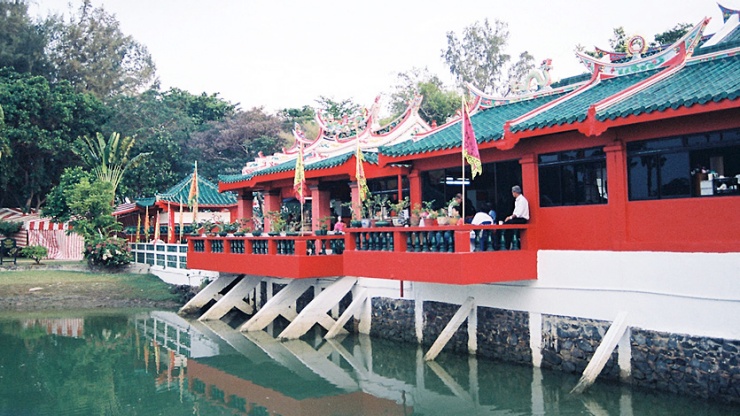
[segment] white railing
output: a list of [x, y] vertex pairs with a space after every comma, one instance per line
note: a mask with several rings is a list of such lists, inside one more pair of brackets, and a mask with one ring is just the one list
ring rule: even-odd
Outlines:
[[129, 243], [134, 263], [145, 264], [152, 266], [156, 265], [166, 268], [187, 269], [187, 244], [145, 243]]

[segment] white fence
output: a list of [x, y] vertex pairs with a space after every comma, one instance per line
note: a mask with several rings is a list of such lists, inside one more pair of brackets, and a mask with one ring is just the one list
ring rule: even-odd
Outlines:
[[187, 244], [143, 243], [129, 243], [134, 263], [146, 264], [152, 266], [160, 266], [164, 268], [187, 269]]

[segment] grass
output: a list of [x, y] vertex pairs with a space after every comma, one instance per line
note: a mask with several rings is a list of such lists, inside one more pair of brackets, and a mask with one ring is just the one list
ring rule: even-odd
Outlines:
[[31, 289], [35, 289], [47, 295], [54, 296], [64, 296], [68, 295], [96, 297], [104, 297], [120, 299], [138, 299], [154, 301], [177, 300], [177, 295], [170, 293], [169, 286], [153, 275], [149, 274], [115, 273], [116, 274], [53, 270], [26, 270], [0, 273], [0, 296], [18, 296], [27, 295]]

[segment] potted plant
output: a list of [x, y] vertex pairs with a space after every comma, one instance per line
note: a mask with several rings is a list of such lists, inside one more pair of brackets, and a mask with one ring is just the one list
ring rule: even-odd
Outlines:
[[286, 231], [287, 221], [282, 216], [280, 211], [268, 211], [266, 214], [270, 222], [270, 230], [267, 235], [273, 236], [277, 236]]
[[422, 216], [423, 209], [421, 204], [419, 203], [415, 203], [411, 210], [411, 214], [409, 220], [410, 227], [411, 226], [419, 226], [420, 224], [420, 220]]
[[315, 235], [319, 236], [322, 235], [327, 235], [329, 227], [331, 224], [332, 217], [330, 216], [325, 216], [318, 219], [318, 223], [319, 229], [318, 229], [314, 231]]
[[442, 208], [437, 211], [436, 210], [437, 216], [437, 224], [441, 226], [448, 225], [449, 223], [449, 219], [448, 214], [445, 208]]

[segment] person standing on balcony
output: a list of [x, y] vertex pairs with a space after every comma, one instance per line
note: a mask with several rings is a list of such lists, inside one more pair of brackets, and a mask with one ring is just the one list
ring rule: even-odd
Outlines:
[[[503, 224], [525, 224], [530, 220], [529, 209], [529, 205], [527, 199], [523, 196], [521, 187], [518, 185], [512, 186], [512, 194], [515, 199], [515, 203], [513, 213], [504, 220]], [[516, 230], [505, 230], [504, 236], [505, 238], [505, 247], [508, 249], [511, 245], [512, 236], [514, 232], [519, 232]]]

